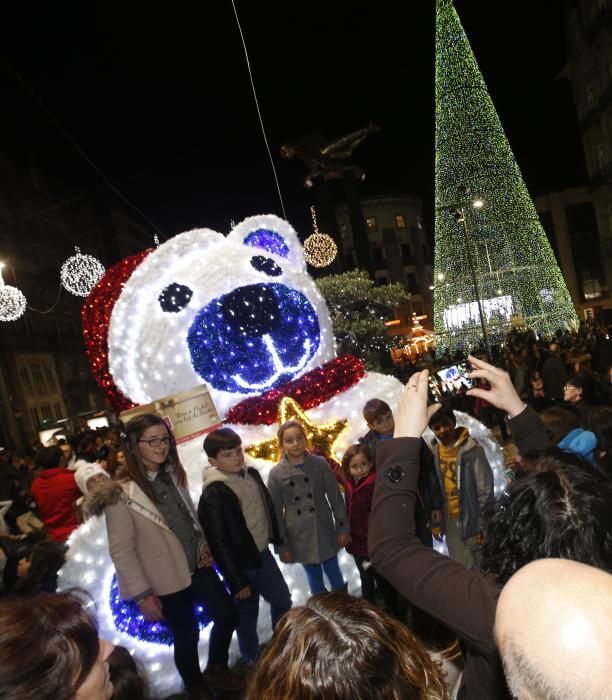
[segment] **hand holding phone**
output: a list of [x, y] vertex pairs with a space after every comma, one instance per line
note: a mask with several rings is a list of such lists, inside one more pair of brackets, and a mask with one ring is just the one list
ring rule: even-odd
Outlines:
[[472, 379], [484, 379], [491, 385], [489, 390], [474, 388], [469, 390], [468, 395], [483, 398], [495, 407], [505, 411], [511, 419], [522, 412], [526, 406], [517, 393], [508, 372], [470, 355], [469, 359], [474, 369], [470, 374]]

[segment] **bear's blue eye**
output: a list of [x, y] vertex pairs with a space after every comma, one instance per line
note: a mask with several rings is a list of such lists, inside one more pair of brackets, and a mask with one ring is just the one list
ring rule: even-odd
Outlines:
[[253, 268], [269, 276], [275, 277], [282, 275], [282, 269], [271, 259], [260, 255], [252, 257], [250, 262]]
[[193, 291], [187, 286], [176, 283], [172, 283], [163, 289], [158, 298], [161, 309], [165, 312], [177, 313], [188, 305], [193, 295]]

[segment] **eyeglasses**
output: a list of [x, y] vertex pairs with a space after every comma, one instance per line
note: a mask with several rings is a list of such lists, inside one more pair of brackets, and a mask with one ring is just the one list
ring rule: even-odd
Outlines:
[[171, 443], [171, 436], [167, 436], [162, 438], [140, 439], [137, 441], [140, 442], [147, 443], [150, 448], [156, 448], [162, 445], [167, 445]]

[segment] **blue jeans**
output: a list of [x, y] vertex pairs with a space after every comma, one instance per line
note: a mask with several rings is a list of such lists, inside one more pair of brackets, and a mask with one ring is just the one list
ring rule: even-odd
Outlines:
[[326, 591], [323, 579], [323, 571], [324, 571], [334, 591], [345, 590], [345, 583], [339, 565], [337, 555], [323, 562], [315, 564], [303, 564], [306, 575], [312, 595]]
[[271, 622], [273, 629], [282, 615], [291, 608], [292, 603], [289, 590], [275, 559], [268, 548], [261, 554], [262, 562], [261, 568], [245, 570], [252, 592], [250, 597], [244, 600], [234, 599], [239, 610], [240, 619], [236, 629], [240, 652], [247, 662], [253, 662], [258, 658], [259, 642], [257, 631], [257, 624], [259, 609], [259, 596], [263, 597], [270, 605]]

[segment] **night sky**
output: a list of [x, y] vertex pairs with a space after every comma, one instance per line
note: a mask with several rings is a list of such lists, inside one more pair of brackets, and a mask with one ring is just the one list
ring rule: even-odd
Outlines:
[[[166, 2], [160, 10], [149, 4], [140, 13], [100, 3], [75, 3], [69, 11], [56, 3], [34, 9], [23, 3], [2, 21], [9, 40], [2, 48], [7, 60], [111, 181], [168, 235], [200, 225], [227, 232], [231, 222], [255, 213], [280, 212], [273, 176], [259, 125], [240, 37], [230, 0], [201, 3], [198, 18], [188, 6]], [[301, 186], [305, 171], [300, 162], [281, 160], [278, 147], [315, 130], [332, 139], [373, 122], [382, 128], [355, 151], [355, 160], [368, 172], [363, 194], [409, 192], [423, 197], [427, 223], [433, 210], [434, 0], [359, 4], [350, 2], [264, 3], [236, 0], [264, 121], [277, 168], [288, 217], [301, 234], [308, 235], [311, 194]], [[587, 182], [569, 82], [557, 79], [565, 60], [560, 2], [493, 3], [488, 0], [459, 0], [455, 3], [532, 196]], [[86, 194], [102, 184], [97, 174], [74, 149], [4, 65], [0, 63], [0, 148], [23, 167], [31, 157], [43, 167], [51, 193], [58, 199]], [[116, 201], [115, 195], [97, 193], [88, 199]], [[338, 183], [331, 191], [336, 200], [343, 195]]]

